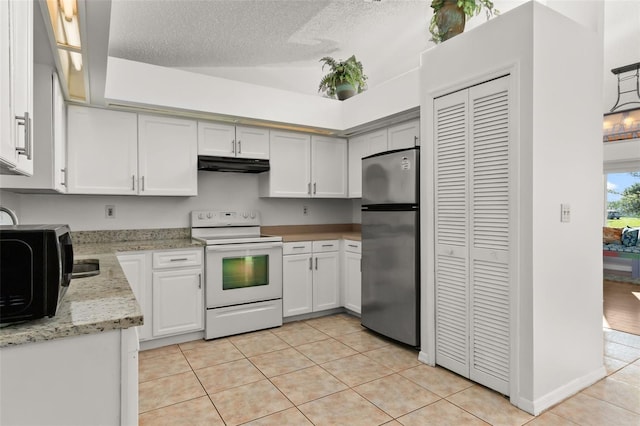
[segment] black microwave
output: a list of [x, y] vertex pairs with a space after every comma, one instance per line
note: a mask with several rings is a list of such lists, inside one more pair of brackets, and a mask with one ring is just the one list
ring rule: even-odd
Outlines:
[[70, 284], [73, 265], [73, 249], [69, 225], [1, 225], [0, 230], [0, 323], [14, 322], [54, 316]]

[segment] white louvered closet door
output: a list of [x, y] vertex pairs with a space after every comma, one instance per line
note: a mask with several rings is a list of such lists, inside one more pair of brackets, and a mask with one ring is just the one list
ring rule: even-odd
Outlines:
[[436, 363], [504, 394], [509, 394], [510, 354], [510, 273], [509, 264], [512, 218], [512, 196], [510, 162], [511, 125], [510, 121], [509, 80], [507, 76], [435, 100], [435, 152], [436, 266]]
[[470, 334], [470, 378], [504, 394], [509, 394], [510, 350], [510, 275], [509, 267], [511, 212], [510, 162], [510, 127], [509, 76], [469, 88], [470, 122], [470, 199], [471, 203], [470, 294], [471, 313]]
[[436, 362], [444, 367], [464, 376], [469, 376], [469, 298], [468, 237], [469, 231], [468, 198], [468, 91], [464, 90], [435, 100], [434, 106], [435, 122], [434, 153], [435, 165], [435, 250]]

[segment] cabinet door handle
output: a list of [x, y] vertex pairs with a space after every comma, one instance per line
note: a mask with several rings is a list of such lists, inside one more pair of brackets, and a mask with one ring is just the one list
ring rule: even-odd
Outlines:
[[315, 261], [315, 269], [318, 270], [318, 259], [316, 256]]
[[311, 182], [309, 182], [308, 185], [308, 195], [311, 195]]
[[186, 258], [174, 258], [170, 259], [170, 262], [185, 261], [186, 261], [189, 259], [185, 257]]
[[61, 174], [61, 185], [63, 186], [67, 186], [66, 179], [66, 170], [67, 169], [63, 168], [61, 170], [60, 168]]
[[198, 274], [199, 281], [198, 288], [201, 289], [202, 287], [202, 274]]
[[235, 147], [235, 139], [231, 141], [232, 147], [232, 153], [234, 153], [234, 155], [236, 150]]
[[316, 182], [314, 182], [313, 187], [313, 193], [315, 196], [316, 192], [316, 186], [317, 186]]
[[304, 246], [293, 246], [292, 249], [303, 249], [306, 247]]
[[135, 191], [135, 175], [132, 175], [132, 191]]
[[238, 140], [238, 154], [241, 154], [241, 140]]
[[332, 247], [335, 245], [331, 244], [322, 244], [322, 247]]
[[309, 259], [309, 270], [312, 270], [313, 269], [312, 265], [313, 259], [311, 256]]
[[19, 126], [24, 126], [24, 134], [25, 140], [23, 148], [17, 147], [15, 148], [19, 155], [25, 155], [29, 161], [32, 159], [32, 154], [31, 131], [31, 119], [29, 115], [29, 112], [25, 112], [23, 116], [15, 116], [15, 119], [20, 121], [16, 124]]
[[352, 244], [348, 244], [348, 247], [356, 248], [359, 246]]
[[142, 176], [141, 190], [144, 191], [145, 189], [145, 176]]

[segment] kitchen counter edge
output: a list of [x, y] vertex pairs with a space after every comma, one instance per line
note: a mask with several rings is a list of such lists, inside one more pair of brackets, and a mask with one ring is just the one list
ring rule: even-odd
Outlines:
[[92, 277], [73, 279], [56, 315], [51, 318], [43, 318], [27, 322], [6, 324], [0, 330], [0, 349], [24, 344], [47, 341], [61, 338], [91, 334], [143, 325], [142, 312], [117, 258], [117, 253], [137, 251], [160, 250], [202, 247], [202, 243], [189, 239], [179, 239], [140, 241], [120, 241], [109, 243], [88, 243], [74, 244], [74, 259], [96, 258], [100, 263], [100, 274]]

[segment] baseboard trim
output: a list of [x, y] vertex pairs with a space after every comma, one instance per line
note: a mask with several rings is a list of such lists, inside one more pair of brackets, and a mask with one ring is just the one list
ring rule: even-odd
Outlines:
[[189, 342], [191, 341], [204, 339], [204, 331], [198, 331], [189, 333], [154, 339], [142, 341], [140, 343], [140, 351], [146, 350], [153, 349], [165, 346]]
[[603, 366], [558, 388], [533, 401], [523, 398], [517, 398], [516, 401], [512, 401], [517, 407], [529, 413], [537, 416], [545, 410], [555, 405], [572, 396], [595, 383], [606, 376], [606, 370], [604, 366]]
[[435, 363], [430, 361], [429, 358], [428, 353], [424, 351], [421, 350], [419, 353], [418, 358], [419, 361], [423, 363], [431, 366], [435, 366]]

